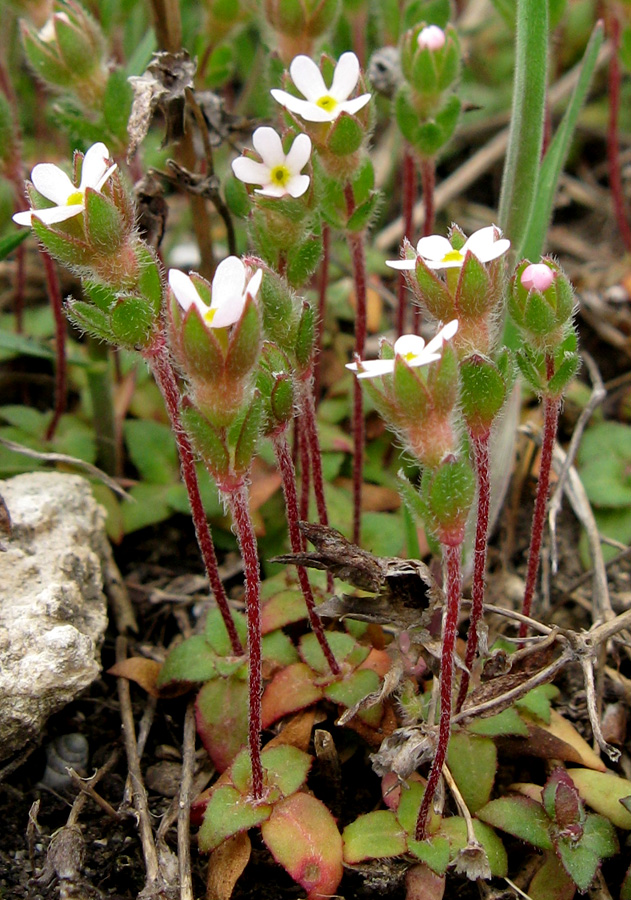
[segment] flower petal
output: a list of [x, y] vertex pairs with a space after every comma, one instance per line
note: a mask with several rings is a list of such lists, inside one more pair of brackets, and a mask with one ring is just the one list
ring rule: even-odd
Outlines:
[[269, 184], [265, 184], [265, 187], [255, 189], [255, 193], [263, 196], [275, 198], [280, 198], [286, 196], [287, 192], [287, 188], [279, 185]]
[[342, 112], [346, 112], [353, 115], [361, 109], [368, 103], [372, 96], [369, 92], [356, 98], [342, 102], [338, 106], [334, 111], [338, 115]]
[[324, 82], [321, 72], [316, 63], [309, 57], [305, 55], [298, 55], [291, 61], [289, 72], [294, 84], [307, 100], [314, 101], [325, 95], [330, 93]]
[[31, 220], [32, 210], [27, 211], [22, 211], [17, 213], [12, 216], [12, 219], [16, 224], [24, 226], [31, 226]]
[[426, 352], [434, 353], [437, 350], [441, 348], [443, 343], [452, 338], [456, 333], [460, 324], [456, 318], [445, 325], [428, 343], [425, 349]]
[[473, 233], [466, 242], [462, 250], [463, 256], [467, 251], [471, 251], [481, 262], [487, 262], [500, 256], [508, 250], [511, 242], [506, 239], [496, 239], [496, 235], [502, 233], [494, 226], [488, 226]]
[[423, 338], [414, 334], [404, 334], [395, 341], [394, 348], [395, 354], [404, 357], [408, 355], [418, 356], [425, 351], [425, 342]]
[[257, 269], [251, 277], [246, 288], [246, 294], [254, 299], [257, 295], [261, 285], [263, 276], [263, 269]]
[[439, 235], [429, 235], [420, 239], [416, 248], [417, 254], [422, 257], [425, 261], [431, 260], [439, 262], [449, 253], [453, 250], [452, 245], [446, 237]]
[[[336, 66], [330, 91], [323, 93], [328, 93], [338, 101], [345, 101], [350, 95], [355, 88], [359, 79], [360, 69], [359, 60], [355, 53], [351, 52], [346, 52], [341, 55]], [[310, 99], [305, 91], [302, 91], [304, 95]]]
[[106, 182], [117, 168], [117, 164], [114, 164], [108, 168], [104, 174], [94, 186], [94, 190], [101, 191]]
[[[235, 256], [229, 256], [218, 265], [212, 283], [212, 295], [211, 308], [218, 310], [213, 321], [213, 327], [224, 327], [215, 324], [221, 309], [229, 309], [241, 303], [241, 310], [243, 305], [243, 299], [246, 277], [245, 267], [241, 259]], [[232, 321], [237, 321], [240, 315], [240, 310], [238, 314]]]
[[240, 157], [232, 161], [232, 167], [234, 174], [238, 179], [247, 184], [254, 184], [267, 185], [270, 179], [270, 168], [264, 164], [251, 159], [247, 157]]
[[40, 194], [58, 205], [64, 205], [68, 197], [77, 190], [67, 174], [56, 165], [48, 163], [43, 163], [35, 166], [32, 171], [31, 180], [35, 188]]
[[328, 112], [312, 102], [300, 99], [284, 91], [272, 88], [271, 93], [274, 99], [287, 109], [299, 115], [307, 121], [318, 122], [322, 122], [333, 121], [337, 117], [335, 113]]
[[394, 372], [394, 359], [389, 360], [381, 360], [361, 361], [361, 367], [362, 371], [358, 371], [358, 364], [354, 363], [346, 364], [346, 368], [356, 373], [358, 379], [367, 378], [380, 377], [380, 376]]
[[416, 261], [409, 259], [400, 259], [398, 260], [386, 260], [386, 265], [393, 269], [402, 270], [414, 270], [416, 266]]
[[286, 166], [292, 174], [299, 174], [310, 158], [312, 147], [311, 139], [305, 134], [299, 134], [295, 139], [286, 157], [285, 162]]
[[273, 128], [264, 126], [256, 129], [253, 134], [252, 139], [254, 148], [260, 155], [265, 165], [271, 168], [285, 163], [285, 155], [280, 136]]
[[168, 273], [168, 283], [179, 304], [184, 311], [188, 310], [191, 305], [195, 306], [199, 309], [201, 313], [207, 312], [208, 308], [201, 298], [191, 278], [183, 272], [177, 269], [171, 268]]
[[85, 208], [83, 204], [74, 204], [70, 205], [57, 206], [49, 208], [37, 209], [31, 210], [32, 214], [47, 225], [59, 223], [78, 215], [82, 213]]
[[309, 189], [310, 177], [306, 175], [296, 175], [290, 178], [285, 187], [285, 191], [290, 194], [291, 197], [296, 198], [300, 197]]
[[99, 184], [110, 168], [109, 163], [109, 153], [108, 149], [104, 143], [99, 142], [93, 145], [86, 151], [83, 162], [81, 172], [81, 178], [79, 190], [84, 191], [87, 187], [91, 187], [100, 190]]

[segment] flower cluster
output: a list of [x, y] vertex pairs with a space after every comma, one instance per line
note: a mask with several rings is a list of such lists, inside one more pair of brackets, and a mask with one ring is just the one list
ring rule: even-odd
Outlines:
[[292, 81], [305, 99], [301, 99], [283, 90], [273, 89], [271, 93], [275, 100], [287, 109], [309, 122], [333, 122], [343, 112], [353, 115], [361, 110], [370, 100], [372, 94], [366, 93], [356, 98], [349, 99], [359, 80], [360, 73], [359, 60], [353, 52], [347, 52], [342, 55], [337, 63], [330, 88], [326, 86], [319, 68], [309, 57], [302, 55], [295, 57], [290, 66], [289, 70]]

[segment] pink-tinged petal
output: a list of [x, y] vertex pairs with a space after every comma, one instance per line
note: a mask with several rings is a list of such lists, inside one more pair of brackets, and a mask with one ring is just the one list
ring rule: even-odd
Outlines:
[[306, 175], [297, 175], [291, 178], [290, 178], [286, 186], [286, 192], [290, 194], [290, 197], [297, 198], [303, 195], [308, 189], [310, 181], [310, 177]]
[[410, 354], [416, 357], [425, 351], [425, 342], [423, 338], [417, 335], [411, 334], [404, 334], [395, 341], [394, 348], [395, 354], [404, 357]]
[[232, 163], [232, 167], [234, 174], [238, 179], [247, 184], [256, 184], [265, 185], [269, 182], [270, 176], [270, 168], [266, 165], [245, 157], [236, 158]]
[[[356, 55], [352, 52], [345, 52], [340, 58], [336, 66], [330, 91], [328, 93], [337, 100], [341, 102], [347, 99], [355, 88], [359, 79], [360, 69], [359, 61]], [[307, 97], [308, 95], [303, 91]]]
[[80, 190], [83, 191], [88, 187], [99, 189], [97, 186], [109, 170], [109, 151], [104, 143], [99, 142], [93, 145], [87, 150], [83, 161], [81, 173]]
[[305, 134], [299, 134], [295, 139], [286, 157], [285, 163], [290, 172], [296, 174], [300, 173], [310, 158], [312, 147], [311, 139]]
[[429, 235], [420, 239], [416, 248], [417, 254], [425, 260], [441, 261], [445, 255], [451, 253], [453, 249], [451, 244], [446, 237], [439, 235]]
[[31, 226], [31, 217], [33, 211], [29, 210], [16, 213], [12, 216], [12, 220], [17, 224], [23, 226]]
[[67, 174], [56, 165], [48, 163], [43, 163], [35, 166], [32, 171], [31, 180], [35, 188], [40, 194], [58, 205], [64, 205], [68, 197], [77, 190]]
[[318, 106], [313, 102], [302, 100], [282, 90], [274, 89], [270, 91], [274, 99], [287, 109], [292, 112], [300, 116], [307, 121], [318, 122], [326, 122], [335, 120], [335, 114], [327, 111]]
[[245, 267], [241, 259], [235, 256], [229, 256], [218, 265], [212, 283], [212, 301], [211, 305], [213, 308], [221, 306], [228, 299], [243, 295], [246, 279], [246, 272]]
[[265, 164], [270, 168], [284, 164], [285, 160], [285, 156], [280, 136], [272, 127], [259, 127], [254, 132], [252, 138], [253, 145]]
[[443, 30], [439, 27], [435, 25], [429, 25], [422, 29], [417, 38], [417, 44], [421, 49], [426, 48], [432, 51], [438, 50], [444, 46], [446, 40], [446, 36]]
[[353, 99], [342, 102], [335, 110], [338, 115], [342, 112], [346, 112], [351, 115], [355, 114], [367, 104], [370, 100], [372, 95], [368, 93]]
[[321, 72], [316, 64], [312, 59], [305, 55], [298, 55], [293, 59], [289, 70], [291, 78], [294, 84], [307, 100], [314, 101], [329, 93], [329, 91], [324, 82]]
[[456, 318], [445, 325], [428, 343], [425, 349], [428, 352], [432, 353], [441, 348], [443, 343], [452, 338], [457, 332], [459, 324]]
[[201, 298], [191, 278], [180, 270], [171, 268], [168, 273], [168, 283], [182, 309], [186, 311], [192, 306], [196, 306], [202, 314], [208, 311], [208, 308]]
[[523, 287], [527, 290], [546, 291], [552, 284], [556, 277], [556, 272], [544, 263], [531, 264], [526, 267], [522, 273], [520, 280]]
[[393, 269], [400, 270], [414, 270], [416, 266], [416, 261], [409, 259], [400, 259], [398, 260], [386, 260], [386, 265]]
[[75, 204], [71, 205], [59, 206], [36, 210], [32, 210], [32, 214], [43, 222], [48, 225], [55, 224], [65, 221], [80, 214], [84, 211], [84, 204]]
[[261, 285], [263, 276], [263, 269], [257, 269], [251, 277], [247, 285], [246, 294], [254, 299], [257, 295]]
[[356, 373], [358, 379], [378, 377], [394, 372], [394, 360], [371, 360], [371, 361], [361, 361], [361, 371], [359, 371], [359, 367], [357, 363], [346, 364], [346, 368]]

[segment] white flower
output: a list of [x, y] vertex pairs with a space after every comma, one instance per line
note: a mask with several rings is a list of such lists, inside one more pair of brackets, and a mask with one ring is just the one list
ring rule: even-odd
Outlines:
[[12, 217], [18, 225], [31, 225], [32, 214], [47, 225], [62, 222], [83, 212], [85, 208], [85, 192], [88, 187], [99, 192], [115, 170], [117, 165], [109, 165], [109, 152], [104, 143], [96, 143], [87, 150], [82, 165], [80, 183], [78, 189], [62, 169], [53, 164], [45, 163], [36, 165], [31, 172], [31, 180], [38, 193], [54, 203], [54, 207], [19, 212]]
[[410, 334], [404, 335], [398, 338], [394, 345], [395, 358], [360, 362], [347, 364], [345, 367], [356, 373], [358, 378], [373, 378], [394, 372], [396, 357], [400, 357], [411, 367], [423, 366], [440, 359], [443, 343], [453, 337], [458, 329], [458, 320], [453, 320], [447, 324], [426, 344], [422, 337]]
[[359, 60], [353, 52], [345, 52], [340, 58], [336, 66], [331, 87], [326, 87], [321, 73], [315, 62], [305, 55], [299, 55], [293, 59], [289, 71], [294, 84], [307, 100], [300, 99], [283, 90], [273, 89], [270, 93], [280, 104], [309, 122], [333, 122], [343, 111], [354, 115], [369, 102], [371, 94], [367, 93], [353, 99], [348, 99], [358, 83], [360, 71]]
[[[463, 265], [466, 254], [469, 250], [481, 262], [485, 263], [497, 258], [507, 252], [510, 247], [510, 240], [500, 238], [501, 233], [496, 226], [488, 226], [473, 233], [468, 239], [461, 250], [454, 249], [448, 239], [442, 236], [434, 235], [421, 238], [418, 243], [416, 249], [417, 256], [421, 257], [427, 266], [432, 269], [459, 268]], [[385, 261], [392, 268], [402, 270], [413, 270], [416, 266], [416, 261], [408, 259]]]
[[263, 162], [257, 162], [246, 157], [241, 157], [232, 161], [232, 168], [236, 177], [245, 183], [262, 185], [255, 192], [267, 197], [281, 197], [287, 194], [295, 198], [302, 196], [309, 188], [310, 176], [299, 174], [309, 160], [311, 152], [311, 141], [307, 134], [301, 134], [296, 137], [289, 152], [285, 155], [280, 137], [272, 127], [258, 127], [253, 133], [252, 142]]
[[417, 43], [420, 49], [426, 48], [432, 51], [438, 50], [444, 46], [446, 39], [444, 31], [439, 27], [435, 25], [429, 25], [421, 30], [417, 38]]
[[218, 265], [212, 282], [210, 307], [204, 302], [191, 278], [180, 270], [170, 269], [168, 275], [169, 284], [180, 306], [185, 312], [192, 306], [196, 307], [205, 323], [212, 328], [221, 328], [230, 326], [239, 320], [243, 312], [248, 297], [255, 298], [260, 287], [263, 273], [261, 269], [257, 269], [248, 279], [248, 270], [239, 257], [229, 256]]

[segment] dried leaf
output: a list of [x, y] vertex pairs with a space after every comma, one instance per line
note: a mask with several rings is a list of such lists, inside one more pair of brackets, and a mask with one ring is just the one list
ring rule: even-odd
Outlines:
[[108, 674], [127, 679], [136, 683], [146, 691], [150, 696], [158, 698], [162, 695], [157, 685], [157, 680], [162, 667], [161, 664], [153, 660], [142, 657], [132, 657], [117, 663], [108, 670]]
[[406, 875], [406, 893], [405, 900], [442, 900], [445, 889], [445, 875], [439, 875], [426, 865], [422, 863], [409, 869]]
[[130, 76], [129, 81], [134, 92], [134, 99], [128, 125], [129, 141], [128, 160], [134, 156], [138, 147], [145, 138], [156, 110], [161, 110], [166, 122], [166, 134], [163, 145], [178, 141], [184, 135], [185, 93], [186, 88], [193, 88], [193, 80], [196, 70], [196, 64], [185, 51], [175, 53], [159, 52], [154, 54], [151, 61], [142, 76]]
[[230, 900], [236, 883], [249, 861], [251, 852], [251, 843], [246, 831], [232, 836], [213, 852], [209, 862], [207, 882], [207, 900]]

